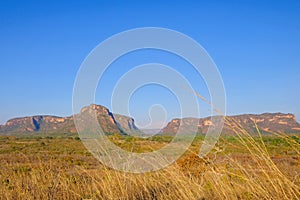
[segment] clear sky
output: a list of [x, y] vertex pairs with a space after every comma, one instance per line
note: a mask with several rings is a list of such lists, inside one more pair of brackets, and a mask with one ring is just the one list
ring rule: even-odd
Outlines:
[[[137, 27], [163, 27], [179, 31], [193, 38], [207, 50], [217, 65], [224, 81], [227, 97], [227, 114], [275, 112], [294, 113], [300, 120], [300, 86], [299, 82], [300, 64], [300, 1], [281, 0], [233, 1], [99, 1], [66, 1], [62, 0], [42, 1], [10, 1], [0, 1], [0, 95], [0, 124], [4, 123], [9, 119], [14, 117], [41, 114], [67, 116], [72, 114], [72, 93], [75, 77], [81, 63], [91, 50], [102, 41], [116, 33]], [[105, 106], [110, 107], [109, 95], [114, 81], [133, 66], [149, 62], [158, 62], [170, 65], [185, 74], [197, 91], [205, 95], [203, 80], [195, 75], [192, 70], [186, 70], [183, 63], [172, 56], [154, 51], [143, 51], [121, 59], [112, 66], [112, 71], [103, 79], [108, 81], [108, 87], [101, 90], [101, 94], [96, 94], [96, 102]], [[164, 104], [174, 98], [156, 86], [149, 87], [135, 93], [130, 105], [132, 115], [140, 124], [147, 123], [147, 119], [149, 106], [159, 103]], [[176, 103], [167, 104], [170, 110], [177, 110]], [[167, 118], [176, 117], [176, 112], [172, 112]]]

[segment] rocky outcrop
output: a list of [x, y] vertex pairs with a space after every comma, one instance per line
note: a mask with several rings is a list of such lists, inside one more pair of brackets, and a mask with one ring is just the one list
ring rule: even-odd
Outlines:
[[[288, 133], [300, 133], [300, 124], [296, 121], [296, 117], [292, 114], [274, 113], [265, 113], [260, 115], [250, 114], [231, 116], [226, 116], [226, 122], [222, 131], [223, 134], [233, 134], [232, 127], [238, 125], [239, 125], [249, 133], [252, 134], [256, 134], [257, 132], [255, 125], [256, 124], [260, 131], [263, 133], [281, 132]], [[209, 117], [207, 118], [194, 118], [174, 119], [169, 122], [166, 127], [162, 130], [162, 134], [168, 134], [172, 135], [176, 133], [180, 127], [188, 132], [193, 127], [197, 127], [197, 132], [200, 134], [206, 134], [209, 127], [214, 125]]]

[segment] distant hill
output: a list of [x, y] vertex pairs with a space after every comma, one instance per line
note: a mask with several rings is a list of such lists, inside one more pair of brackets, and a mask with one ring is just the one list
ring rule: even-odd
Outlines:
[[[65, 117], [61, 117], [45, 115], [41, 115], [37, 116], [25, 117], [19, 118], [9, 119], [5, 125], [0, 125], [0, 135], [26, 134], [35, 133], [73, 133], [73, 134], [77, 133], [73, 119], [73, 116]], [[83, 108], [80, 112], [87, 112], [91, 108], [96, 110], [97, 117], [100, 124], [104, 132], [109, 134], [110, 133], [129, 134], [134, 133], [139, 131], [135, 124], [133, 119], [127, 116], [119, 115], [111, 113], [108, 109], [99, 105], [93, 104]]]
[[[56, 134], [75, 134], [77, 133], [72, 116], [66, 117], [43, 115], [9, 119], [5, 125], [0, 125], [0, 135], [31, 134], [41, 133]], [[277, 132], [294, 133], [300, 133], [300, 125], [293, 114], [273, 113], [258, 114], [260, 115], [248, 114], [232, 116], [226, 116], [230, 121], [234, 121], [238, 123], [251, 134], [256, 134], [255, 123], [263, 133]], [[92, 105], [82, 108], [81, 113], [88, 112], [90, 108], [96, 110], [96, 114], [99, 122], [104, 132], [108, 134], [111, 134], [115, 133], [124, 135], [146, 135], [150, 133], [146, 132], [143, 134], [136, 126], [133, 118], [127, 116], [111, 113], [107, 108], [100, 105], [92, 104]], [[210, 125], [214, 126], [214, 125], [209, 117], [205, 118], [195, 118], [173, 119], [161, 130], [160, 134], [174, 135], [177, 131], [181, 122], [183, 130], [188, 133], [192, 130], [191, 127], [198, 127], [198, 134], [206, 134], [207, 130]], [[229, 124], [225, 124], [222, 134], [233, 134]]]
[[[229, 128], [235, 123], [241, 125], [248, 133], [253, 134], [257, 134], [257, 129], [256, 131], [255, 124], [256, 124], [261, 132], [264, 133], [280, 132], [289, 133], [300, 133], [300, 124], [296, 120], [295, 116], [293, 114], [273, 113], [266, 113], [262, 114], [248, 114], [232, 116], [226, 116], [227, 120], [232, 123], [225, 123], [221, 134], [233, 134], [232, 128]], [[171, 135], [175, 134], [178, 130], [179, 126], [181, 125], [183, 130], [189, 131], [190, 128], [197, 126], [198, 128], [198, 133], [202, 134], [206, 134], [209, 126], [211, 125], [214, 126], [209, 116], [206, 118], [193, 118], [175, 119], [171, 120], [167, 125], [162, 131], [162, 134], [166, 134]]]

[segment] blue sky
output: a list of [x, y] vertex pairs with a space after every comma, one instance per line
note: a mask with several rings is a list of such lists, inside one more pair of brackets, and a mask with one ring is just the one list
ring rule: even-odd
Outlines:
[[[29, 1], [12, 1], [0, 1], [0, 89], [1, 93], [0, 104], [0, 123], [5, 123], [8, 119], [14, 117], [41, 114], [50, 114], [62, 116], [72, 115], [72, 92], [76, 74], [83, 60], [94, 47], [107, 38], [119, 32], [134, 28], [154, 26], [177, 30], [193, 38], [206, 49], [217, 65], [224, 81], [227, 97], [227, 114], [257, 113], [270, 112], [287, 112], [294, 113], [300, 119], [299, 95], [300, 51], [300, 1], [294, 1], [194, 1]], [[202, 79], [186, 68], [184, 64], [169, 55], [153, 51], [144, 51], [120, 60], [112, 65], [112, 71], [105, 77], [108, 87], [102, 89], [96, 96], [96, 103], [110, 107], [109, 95], [113, 84], [121, 75], [135, 65], [150, 62], [158, 62], [170, 65], [185, 74], [197, 91], [208, 96]], [[147, 111], [150, 105], [159, 103], [168, 105], [170, 110], [177, 110], [177, 104], [168, 104], [169, 100], [173, 98], [156, 86], [148, 87], [135, 93], [130, 104], [131, 113], [141, 125], [149, 120]], [[176, 117], [176, 112], [172, 112], [168, 118]], [[205, 116], [207, 108], [203, 107]]]

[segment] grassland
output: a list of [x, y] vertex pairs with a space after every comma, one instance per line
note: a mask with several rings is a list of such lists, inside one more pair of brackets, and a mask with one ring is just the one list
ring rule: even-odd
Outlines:
[[[65, 137], [33, 136], [25, 138], [17, 137], [0, 137], [0, 199], [7, 199], [300, 199], [300, 137], [283, 135], [255, 137], [245, 135], [223, 136], [212, 152], [206, 158], [198, 158], [197, 153], [203, 140], [203, 136], [196, 137], [190, 148], [177, 162], [162, 170], [152, 173], [136, 174], [124, 173], [113, 170], [101, 165], [84, 147], [78, 137], [72, 136]], [[112, 135], [110, 139], [124, 149], [136, 152], [146, 152], [160, 148], [168, 143], [171, 138], [166, 136], [158, 136], [147, 139], [142, 139]]]

